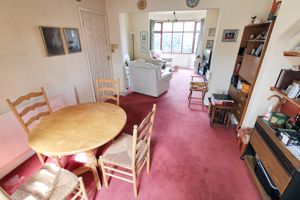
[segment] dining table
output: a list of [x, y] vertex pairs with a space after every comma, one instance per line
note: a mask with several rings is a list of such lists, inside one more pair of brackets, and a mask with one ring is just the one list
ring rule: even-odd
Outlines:
[[41, 119], [39, 123], [32, 128], [31, 133], [28, 138], [28, 144], [33, 150], [44, 155], [52, 157], [57, 157], [77, 154], [80, 153], [85, 153], [88, 161], [88, 163], [79, 169], [75, 170], [77, 175], [88, 170], [92, 172], [98, 191], [101, 187], [101, 185], [97, 168], [97, 159], [95, 155], [94, 150], [114, 139], [122, 130], [126, 122], [127, 118], [126, 112], [120, 107], [114, 104], [97, 102], [95, 103], [83, 103], [65, 107], [48, 115]]

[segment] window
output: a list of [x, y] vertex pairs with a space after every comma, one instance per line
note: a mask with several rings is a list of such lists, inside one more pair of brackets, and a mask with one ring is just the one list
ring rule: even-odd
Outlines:
[[179, 21], [175, 22], [155, 22], [154, 27], [154, 49], [161, 49], [165, 53], [190, 54], [196, 52], [196, 49], [200, 32], [201, 23], [197, 21]]

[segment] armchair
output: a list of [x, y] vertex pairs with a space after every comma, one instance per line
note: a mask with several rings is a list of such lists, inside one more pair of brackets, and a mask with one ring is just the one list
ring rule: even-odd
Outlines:
[[170, 72], [169, 68], [166, 68], [162, 70], [160, 65], [155, 65], [151, 63], [139, 60], [138, 61], [134, 61], [129, 63], [129, 74], [131, 86], [131, 89], [135, 92], [155, 97], [157, 97], [168, 90], [169, 89], [170, 81], [172, 77], [172, 72]]
[[163, 65], [163, 64], [167, 67], [172, 67], [172, 62], [173, 58], [167, 58], [163, 57], [163, 54], [161, 50], [150, 50], [150, 59], [149, 59], [146, 61], [156, 65]]

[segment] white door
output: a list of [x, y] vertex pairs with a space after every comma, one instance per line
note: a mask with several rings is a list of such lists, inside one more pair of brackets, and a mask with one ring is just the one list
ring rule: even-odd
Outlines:
[[[105, 15], [97, 14], [85, 11], [81, 11], [82, 22], [83, 26], [89, 61], [92, 80], [93, 82], [94, 90], [96, 89], [95, 80], [98, 79], [113, 79], [112, 67], [110, 63], [110, 54], [108, 38], [107, 33], [107, 28], [106, 19]], [[95, 91], [96, 99], [97, 101], [98, 99], [97, 91]]]

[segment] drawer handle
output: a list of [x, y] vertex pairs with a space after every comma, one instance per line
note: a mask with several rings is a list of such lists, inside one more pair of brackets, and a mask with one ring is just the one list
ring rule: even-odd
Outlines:
[[278, 189], [270, 179], [269, 176], [265, 170], [265, 169], [261, 162], [259, 161], [261, 160], [257, 160], [257, 162], [262, 170], [264, 174], [264, 175], [266, 178], [269, 184], [273, 189], [278, 190]]

